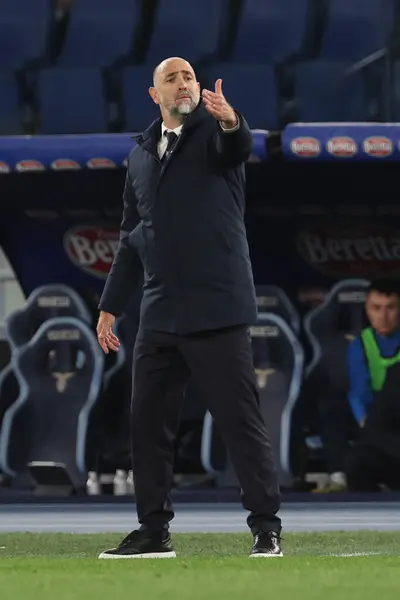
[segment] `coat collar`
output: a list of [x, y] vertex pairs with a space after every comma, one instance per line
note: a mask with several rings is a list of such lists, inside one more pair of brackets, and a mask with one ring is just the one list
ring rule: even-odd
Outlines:
[[[133, 139], [139, 144], [148, 144], [150, 140], [150, 145], [156, 144], [160, 138], [161, 132], [162, 118], [160, 117], [152, 122], [150, 126], [144, 131], [133, 136]], [[186, 118], [183, 125], [182, 134], [187, 131], [195, 127], [209, 116], [209, 115], [201, 100], [195, 110]]]

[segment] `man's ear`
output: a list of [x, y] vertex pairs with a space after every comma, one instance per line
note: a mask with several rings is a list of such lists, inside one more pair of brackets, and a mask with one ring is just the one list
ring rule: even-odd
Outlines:
[[150, 87], [149, 90], [149, 94], [152, 99], [154, 103], [158, 105], [159, 104], [158, 95], [156, 90], [154, 87]]

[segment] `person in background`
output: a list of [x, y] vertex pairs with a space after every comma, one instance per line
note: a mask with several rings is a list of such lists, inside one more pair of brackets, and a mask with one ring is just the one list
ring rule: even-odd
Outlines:
[[382, 387], [385, 365], [400, 359], [397, 355], [400, 348], [399, 305], [398, 285], [392, 280], [380, 279], [373, 282], [367, 290], [365, 309], [369, 326], [349, 344], [347, 358], [348, 394], [338, 395], [331, 388], [324, 390], [319, 407], [319, 417], [328, 473], [328, 478], [324, 485], [315, 492], [320, 493], [342, 492], [349, 488], [345, 472], [350, 450], [350, 443], [355, 443], [359, 438], [375, 395]]
[[[346, 469], [346, 475], [349, 491], [375, 491], [379, 489], [379, 483], [386, 483], [392, 488], [400, 479], [398, 474], [393, 481], [392, 472], [400, 469], [400, 401], [397, 397], [400, 363], [400, 325], [399, 320], [400, 300], [398, 283], [392, 280], [381, 279], [372, 283], [368, 291], [366, 303], [366, 311], [370, 324], [350, 346], [348, 353], [348, 363], [350, 383], [349, 400], [354, 417], [360, 428], [360, 433], [349, 453]], [[390, 377], [387, 381], [387, 374], [391, 368]]]
[[390, 364], [400, 361], [399, 294], [397, 284], [390, 280], [381, 279], [372, 283], [369, 288], [366, 301], [366, 311], [370, 326], [363, 330], [360, 336], [350, 344], [348, 354], [348, 364], [350, 385], [349, 394], [349, 401], [354, 416], [359, 426], [363, 427], [370, 407], [374, 398], [374, 393], [381, 390], [384, 382], [385, 370]]

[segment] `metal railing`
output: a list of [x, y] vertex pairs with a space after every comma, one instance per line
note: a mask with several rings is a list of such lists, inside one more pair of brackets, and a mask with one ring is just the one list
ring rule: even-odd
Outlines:
[[393, 58], [391, 50], [388, 48], [382, 48], [356, 62], [345, 70], [345, 75], [349, 76], [363, 70], [380, 61], [384, 61], [383, 96], [384, 103], [383, 106], [384, 113], [383, 117], [386, 122], [390, 122], [394, 120], [393, 100]]

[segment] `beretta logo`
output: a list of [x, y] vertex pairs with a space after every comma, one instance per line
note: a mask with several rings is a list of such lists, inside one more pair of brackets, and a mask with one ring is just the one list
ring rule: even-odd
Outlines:
[[321, 147], [320, 142], [316, 139], [312, 137], [298, 137], [293, 139], [291, 143], [291, 149], [293, 153], [302, 158], [313, 158], [319, 156], [321, 152]]
[[44, 165], [43, 164], [36, 160], [32, 159], [33, 160], [23, 160], [17, 163], [16, 168], [17, 172], [31, 172], [44, 171], [45, 169]]
[[71, 159], [55, 159], [51, 164], [52, 169], [57, 170], [78, 170], [80, 169], [80, 165], [75, 161]]
[[363, 143], [363, 148], [366, 154], [375, 157], [380, 158], [384, 158], [391, 155], [393, 152], [394, 148], [393, 144], [391, 140], [385, 137], [381, 136], [373, 136], [366, 139]]
[[83, 225], [74, 227], [66, 232], [64, 236], [64, 247], [68, 256], [73, 263], [84, 271], [98, 277], [106, 278], [112, 264], [118, 244], [119, 238], [119, 226]]
[[352, 138], [345, 136], [341, 137], [337, 136], [328, 141], [327, 146], [327, 151], [332, 155], [339, 158], [349, 158], [354, 156], [358, 152], [358, 147], [356, 143]]
[[324, 222], [299, 232], [297, 240], [297, 245], [299, 253], [306, 262], [319, 271], [329, 276], [338, 277], [364, 277], [368, 278], [386, 275], [400, 274], [400, 230], [395, 229], [388, 225], [371, 222], [351, 225], [331, 224]]
[[90, 159], [87, 163], [87, 167], [91, 169], [112, 169], [116, 168], [116, 163], [112, 160], [108, 158], [102, 158], [94, 158]]

